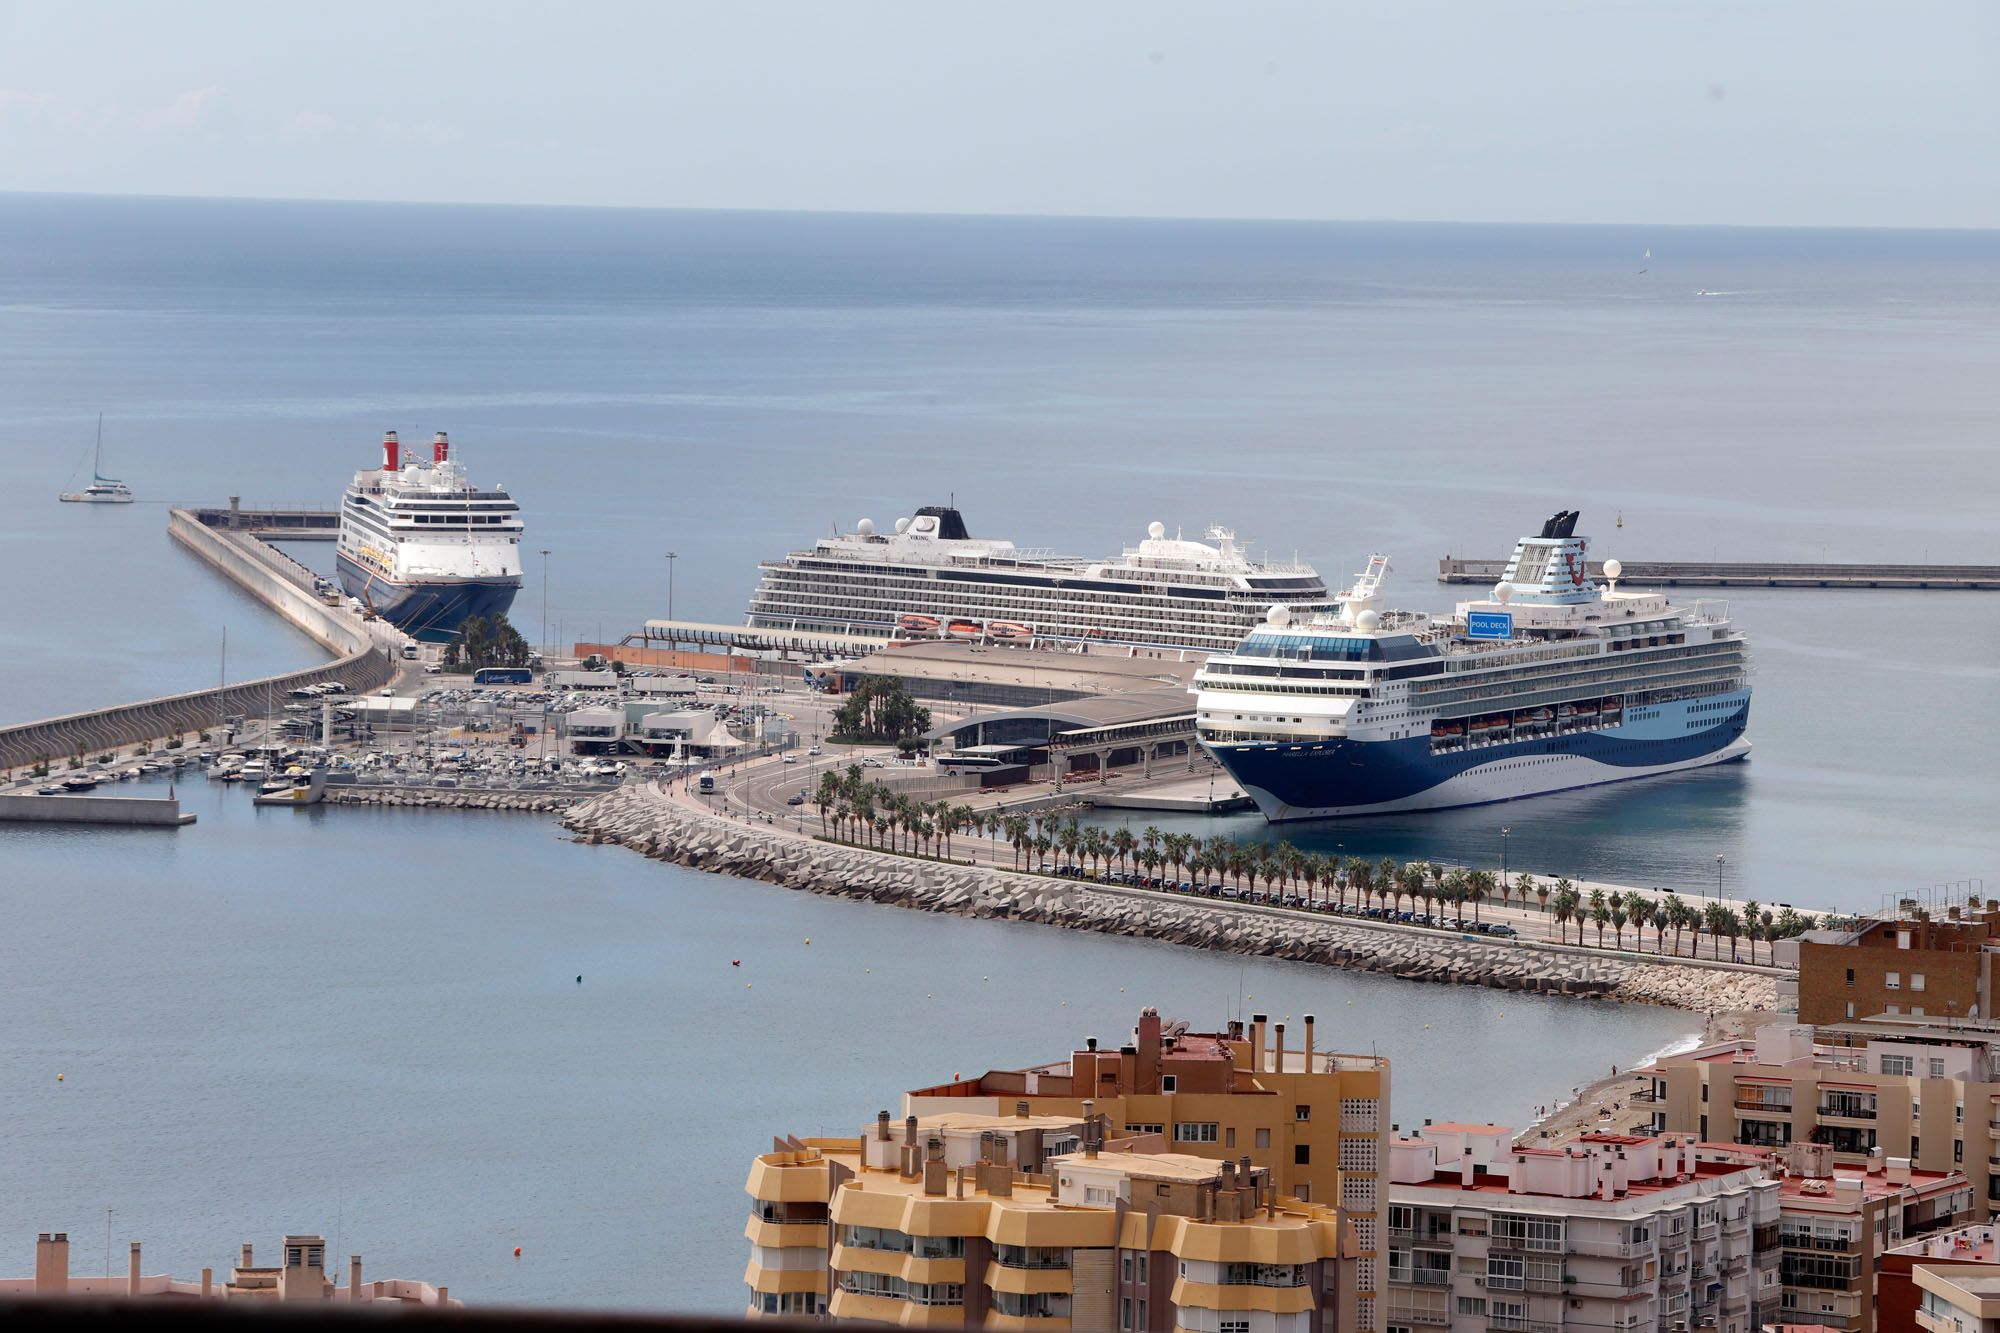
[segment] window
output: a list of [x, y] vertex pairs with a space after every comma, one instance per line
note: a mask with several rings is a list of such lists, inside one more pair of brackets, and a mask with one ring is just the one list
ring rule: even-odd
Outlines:
[[1925, 974], [1913, 972], [1910, 976], [1910, 982], [1909, 989], [1920, 992], [1926, 990]]
[[1855, 974], [1854, 969], [1848, 968], [1845, 975], [1846, 985], [1853, 986], [1855, 979]]
[[1229, 1127], [1224, 1130], [1225, 1138], [1225, 1147], [1233, 1150], [1236, 1146], [1236, 1129], [1233, 1127]]
[[[1132, 1318], [1132, 1302], [1130, 1298], [1123, 1298], [1120, 1304], [1120, 1322], [1119, 1326], [1121, 1330], [1129, 1330], [1133, 1329]], [[1244, 1333], [1248, 1333], [1247, 1324]]]
[[1897, 1055], [1883, 1054], [1880, 1058], [1880, 1071], [1883, 1075], [1894, 1076], [1908, 1076], [1914, 1073], [1914, 1058], [1906, 1055]]
[[1235, 1319], [1222, 1319], [1218, 1325], [1219, 1333], [1250, 1333], [1250, 1321], [1246, 1318], [1237, 1318]]
[[1851, 1001], [1846, 1003], [1845, 1008], [1845, 1018], [1852, 1020], [1855, 1016], [1855, 1003]]
[[1270, 1130], [1266, 1128], [1260, 1128], [1255, 1131], [1255, 1147], [1267, 1150], [1270, 1146]]
[[1174, 1127], [1174, 1140], [1178, 1142], [1215, 1143], [1218, 1137], [1216, 1122], [1177, 1122]]
[[1296, 1144], [1294, 1151], [1294, 1164], [1301, 1166], [1310, 1165], [1310, 1146], [1306, 1144]]
[[[1137, 1256], [1137, 1282], [1143, 1286], [1149, 1282], [1149, 1254], [1142, 1253]], [[1144, 1304], [1142, 1300], [1140, 1308], [1141, 1312], [1140, 1321], [1144, 1325]]]
[[1121, 1251], [1120, 1270], [1120, 1281], [1128, 1284], [1133, 1280], [1134, 1270], [1134, 1255], [1130, 1250]]
[[1164, 1134], [1164, 1125], [1160, 1123], [1144, 1123], [1135, 1122], [1127, 1124], [1126, 1131], [1127, 1135]]
[[1884, 974], [1883, 987], [1887, 990], [1897, 990], [1901, 989], [1900, 973], [1895, 971], [1889, 971]]
[[1489, 1288], [1504, 1289], [1520, 1289], [1524, 1286], [1525, 1260], [1517, 1255], [1488, 1255], [1486, 1280]]
[[1147, 1301], [1142, 1298], [1137, 1303], [1137, 1319], [1138, 1327], [1142, 1329], [1148, 1327], [1147, 1310]]
[[1300, 1122], [1308, 1122], [1311, 1118], [1311, 1106], [1302, 1104], [1300, 1105], [1295, 1105], [1295, 1121]]
[[1177, 1092], [1177, 1075], [1163, 1075], [1161, 1082], [1163, 1093], [1171, 1094]]
[[1460, 1296], [1456, 1300], [1456, 1311], [1458, 1315], [1482, 1317], [1486, 1314], [1487, 1304], [1484, 1298]]

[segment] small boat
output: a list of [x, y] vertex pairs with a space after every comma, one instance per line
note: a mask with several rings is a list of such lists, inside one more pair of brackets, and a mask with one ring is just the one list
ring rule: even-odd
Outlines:
[[99, 414], [96, 444], [93, 461], [93, 482], [80, 491], [59, 493], [59, 501], [69, 503], [110, 504], [129, 504], [135, 501], [129, 487], [121, 480], [101, 476], [102, 418]]
[[1435, 722], [1431, 729], [1433, 737], [1454, 737], [1462, 735], [1464, 731], [1464, 725], [1462, 721], [1456, 720]]
[[897, 623], [899, 628], [905, 631], [924, 633], [935, 633], [941, 624], [937, 617], [914, 613], [899, 614]]
[[210, 774], [225, 783], [235, 783], [244, 780], [244, 773], [240, 767], [232, 766], [216, 771], [212, 770]]
[[1539, 707], [1519, 711], [1515, 714], [1516, 723], [1537, 726], [1545, 726], [1553, 720], [1552, 710], [1547, 707]]
[[140, 778], [143, 773], [143, 768], [135, 766], [123, 770], [119, 775], [122, 780], [132, 780]]
[[1019, 639], [1033, 637], [1034, 631], [1031, 625], [1007, 621], [988, 621], [987, 629], [991, 636], [997, 639]]
[[1618, 699], [1604, 699], [1600, 706], [1600, 716], [1603, 720], [1610, 721], [1620, 718], [1622, 714], [1622, 701]]
[[983, 628], [979, 622], [968, 620], [951, 620], [946, 627], [947, 637], [966, 639], [975, 639], [983, 636]]
[[61, 784], [64, 790], [70, 792], [78, 792], [92, 790], [99, 784], [96, 777], [85, 774], [78, 774], [64, 779]]
[[46, 785], [37, 789], [37, 794], [45, 796], [61, 795], [65, 791], [60, 785]]

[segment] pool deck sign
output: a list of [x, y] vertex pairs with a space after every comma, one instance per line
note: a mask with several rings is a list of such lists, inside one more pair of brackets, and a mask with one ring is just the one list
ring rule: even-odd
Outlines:
[[1505, 640], [1513, 637], [1514, 620], [1511, 612], [1493, 612], [1469, 611], [1467, 617], [1467, 638], [1472, 639], [1486, 639]]

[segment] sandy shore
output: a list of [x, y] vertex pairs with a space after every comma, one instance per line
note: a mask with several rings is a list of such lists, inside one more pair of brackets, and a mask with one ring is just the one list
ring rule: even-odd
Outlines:
[[[1517, 1146], [1561, 1144], [1587, 1132], [1650, 1133], [1654, 1105], [1635, 1096], [1646, 1091], [1649, 1081], [1621, 1067], [1594, 1082], [1573, 1089], [1568, 1096], [1546, 1108], [1545, 1114], [1516, 1137]], [[1742, 1010], [1713, 1014], [1707, 1019], [1701, 1039], [1702, 1046], [1746, 1038], [1760, 1026], [1780, 1017], [1766, 1010]]]

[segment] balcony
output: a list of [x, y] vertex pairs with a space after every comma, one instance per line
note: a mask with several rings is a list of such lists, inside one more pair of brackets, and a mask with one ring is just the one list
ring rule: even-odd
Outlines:
[[1392, 1304], [1387, 1307], [1386, 1322], [1390, 1323], [1448, 1327], [1450, 1323], [1450, 1315], [1444, 1310], [1417, 1309]]
[[1449, 1287], [1453, 1274], [1447, 1269], [1418, 1268], [1412, 1269], [1392, 1269], [1389, 1274], [1389, 1282], [1420, 1286]]
[[1698, 1222], [1693, 1229], [1693, 1237], [1695, 1241], [1711, 1241], [1718, 1237], [1720, 1229], [1719, 1222], [1712, 1219], [1707, 1221]]
[[1773, 1118], [1782, 1118], [1792, 1116], [1794, 1108], [1790, 1102], [1776, 1103], [1760, 1099], [1739, 1098], [1732, 1103], [1734, 1109], [1740, 1113]]
[[1821, 1104], [1818, 1108], [1818, 1114], [1822, 1119], [1829, 1118], [1873, 1122], [1877, 1119], [1877, 1106], [1872, 1100], [1866, 1102], [1843, 1100], [1836, 1100]]
[[1656, 1242], [1650, 1238], [1642, 1241], [1613, 1241], [1573, 1237], [1569, 1240], [1569, 1251], [1577, 1255], [1597, 1257], [1627, 1258], [1653, 1254], [1656, 1249]]

